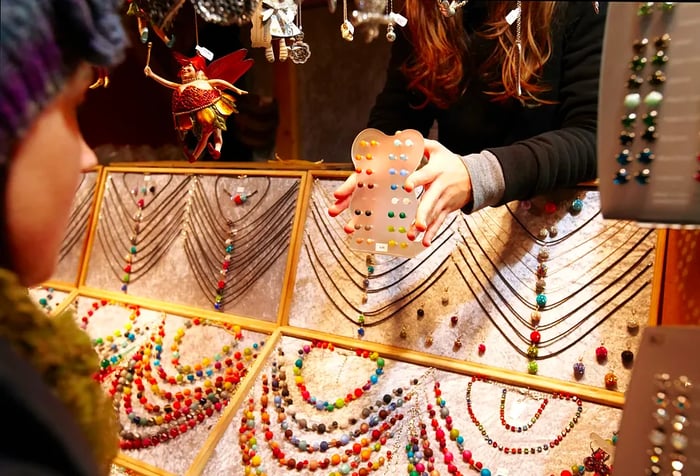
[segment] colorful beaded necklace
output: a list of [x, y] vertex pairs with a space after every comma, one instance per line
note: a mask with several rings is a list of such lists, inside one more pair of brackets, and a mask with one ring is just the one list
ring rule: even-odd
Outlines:
[[[161, 324], [151, 337], [131, 358], [128, 364], [120, 369], [113, 379], [109, 391], [117, 411], [122, 405], [130, 423], [141, 430], [137, 433], [122, 428], [120, 435], [120, 449], [129, 450], [153, 446], [174, 439], [222, 410], [228, 403], [240, 380], [247, 374], [248, 366], [257, 356], [255, 352], [261, 344], [256, 343], [242, 352], [232, 352], [231, 346], [225, 346], [221, 354], [217, 354], [211, 359], [203, 359], [202, 363], [194, 366], [180, 366], [179, 346], [184, 335], [180, 328], [174, 337], [172, 349], [175, 356], [172, 363], [177, 369], [177, 376], [168, 375], [160, 363], [160, 357], [163, 349], [162, 340], [165, 336], [164, 327], [165, 315]], [[193, 325], [213, 325], [234, 333], [236, 341], [241, 339], [240, 327], [196, 320]], [[171, 386], [177, 384], [178, 390], [162, 388], [152, 373], [154, 366], [161, 381]], [[145, 413], [140, 415], [136, 411], [136, 403]], [[149, 400], [149, 394], [151, 399], [158, 399], [159, 403]], [[144, 436], [144, 429], [152, 430]], [[193, 387], [182, 386], [192, 383]], [[232, 353], [232, 358], [225, 356]]]
[[334, 344], [321, 341], [313, 341], [311, 345], [304, 345], [298, 352], [298, 357], [294, 363], [294, 369], [295, 381], [298, 388], [304, 401], [319, 410], [324, 410], [329, 412], [341, 408], [350, 403], [358, 399], [376, 383], [384, 371], [385, 361], [380, 357], [378, 353], [366, 351], [360, 349], [356, 350], [355, 355], [362, 358], [369, 359], [376, 363], [376, 369], [370, 376], [368, 380], [362, 387], [358, 387], [344, 396], [329, 400], [321, 399], [311, 395], [307, 388], [302, 374], [302, 370], [304, 362], [313, 349], [325, 349], [330, 351], [334, 351]]
[[[562, 393], [554, 393], [551, 398], [569, 401], [573, 401], [577, 406], [575, 415], [561, 432], [547, 444], [528, 447], [520, 447], [506, 446], [490, 437], [483, 425], [477, 418], [473, 411], [472, 405], [473, 403], [471, 392], [472, 392], [472, 385], [476, 382], [492, 383], [491, 381], [474, 375], [467, 386], [466, 397], [467, 407], [468, 413], [472, 422], [479, 430], [484, 440], [491, 446], [507, 454], [523, 454], [540, 453], [548, 450], [558, 445], [566, 435], [568, 435], [573, 428], [577, 424], [583, 410], [583, 401], [578, 397], [570, 394]], [[504, 407], [504, 398], [502, 396], [501, 407]], [[537, 421], [539, 414], [530, 421]], [[500, 413], [503, 414], [502, 408]]]

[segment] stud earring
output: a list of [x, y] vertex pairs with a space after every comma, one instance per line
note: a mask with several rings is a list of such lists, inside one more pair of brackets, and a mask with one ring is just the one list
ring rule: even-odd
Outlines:
[[599, 363], [603, 363], [607, 360], [608, 352], [606, 348], [602, 342], [600, 346], [596, 348], [595, 352], [596, 358]]

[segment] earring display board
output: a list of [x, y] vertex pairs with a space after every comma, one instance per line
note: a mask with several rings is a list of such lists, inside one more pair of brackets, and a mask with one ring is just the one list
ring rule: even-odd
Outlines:
[[123, 302], [79, 296], [74, 304], [76, 320], [93, 341], [93, 345], [101, 360], [101, 369], [97, 376], [113, 401], [120, 425], [119, 439], [121, 451], [131, 457], [174, 474], [185, 473], [197, 451], [183, 451], [182, 448], [199, 448], [254, 364], [268, 336], [243, 329], [231, 323], [185, 318]]
[[126, 170], [107, 168], [94, 237], [91, 246], [85, 285], [91, 287], [271, 321], [277, 320], [302, 175], [294, 172], [267, 175], [263, 172], [200, 171], [196, 174], [158, 171]]
[[640, 333], [649, 320], [656, 233], [627, 221], [602, 220], [599, 196], [596, 191], [570, 190], [557, 195], [483, 210], [468, 216], [459, 214], [450, 216], [432, 246], [411, 260], [358, 253], [350, 249], [343, 228], [348, 212], [333, 220], [326, 211], [332, 200], [332, 192], [342, 181], [317, 178], [312, 187], [290, 311], [289, 325], [387, 344], [396, 347], [625, 392]]
[[61, 283], [68, 283], [73, 286], [77, 284], [85, 247], [89, 232], [90, 222], [95, 204], [96, 193], [101, 172], [101, 167], [94, 170], [82, 173], [71, 208], [68, 226], [60, 247], [57, 266], [52, 280]]
[[375, 352], [336, 347], [332, 343], [306, 340], [284, 336], [270, 355], [248, 396], [223, 434], [201, 474], [209, 476], [240, 474], [346, 474], [350, 473], [388, 475], [411, 474], [412, 467], [420, 474], [430, 470], [432, 453], [435, 470], [448, 475], [448, 466], [466, 474], [478, 474], [477, 467], [489, 469], [491, 475], [554, 474], [580, 466], [591, 456], [591, 433], [601, 435], [599, 439], [612, 438], [620, 417], [621, 410], [585, 402], [570, 394], [549, 394], [501, 384], [474, 376], [457, 374], [389, 359]]
[[643, 222], [689, 225], [700, 224], [700, 102], [697, 84], [700, 79], [700, 52], [697, 46], [700, 41], [700, 4], [690, 2], [622, 3], [610, 5], [607, 15], [607, 28], [603, 50], [599, 99], [598, 167], [603, 215], [608, 218], [637, 220]]
[[640, 365], [633, 373], [630, 390], [620, 428], [620, 435], [625, 443], [619, 447], [619, 459], [626, 462], [625, 467], [630, 474], [700, 474], [700, 409], [698, 405], [700, 374], [697, 362], [697, 346], [700, 341], [700, 328], [671, 326], [646, 330], [641, 344]]

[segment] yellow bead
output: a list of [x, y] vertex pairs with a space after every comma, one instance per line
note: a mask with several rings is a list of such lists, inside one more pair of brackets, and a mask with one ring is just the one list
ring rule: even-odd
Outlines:
[[251, 460], [251, 465], [255, 467], [259, 466], [262, 462], [262, 460], [261, 456], [256, 454]]
[[376, 352], [374, 352], [370, 354], [370, 360], [375, 361], [376, 361], [379, 356], [380, 355]]

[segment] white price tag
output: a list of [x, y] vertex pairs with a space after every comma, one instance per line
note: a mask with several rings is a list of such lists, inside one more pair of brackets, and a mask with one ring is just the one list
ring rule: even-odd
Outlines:
[[392, 21], [402, 27], [406, 26], [407, 22], [407, 18], [395, 12], [391, 12], [389, 15], [391, 21]]
[[375, 251], [378, 252], [386, 252], [388, 251], [388, 247], [387, 243], [376, 243], [375, 247]]
[[238, 186], [236, 189], [236, 193], [243, 193], [245, 190], [245, 188], [241, 186]]
[[507, 14], [505, 18], [508, 24], [511, 25], [515, 22], [520, 15], [520, 8], [516, 8], [512, 10]]
[[199, 54], [209, 61], [212, 61], [214, 55], [211, 51], [204, 47], [198, 45], [194, 48]]

